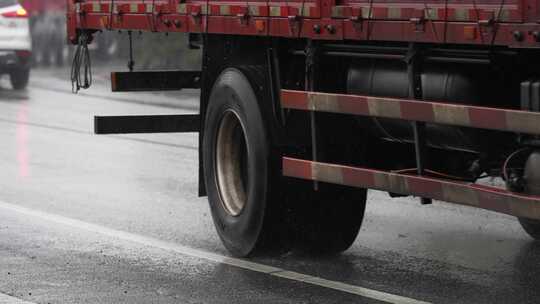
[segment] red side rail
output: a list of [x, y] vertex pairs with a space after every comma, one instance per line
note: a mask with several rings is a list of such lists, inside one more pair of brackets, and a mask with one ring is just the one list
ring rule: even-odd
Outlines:
[[355, 187], [376, 189], [400, 194], [413, 195], [481, 208], [520, 217], [535, 219], [540, 219], [540, 197], [516, 194], [498, 188], [485, 186], [472, 183], [465, 183], [432, 178], [394, 173], [370, 169], [345, 166], [309, 161], [284, 157], [283, 162], [283, 175], [303, 179], [345, 185]]
[[536, 21], [536, 0], [484, 0], [452, 2], [430, 1], [405, 1], [401, 0], [387, 1], [324, 0], [286, 1], [243, 1], [157, 0], [153, 1], [131, 0], [87, 0], [81, 1], [69, 0], [68, 11], [70, 40], [75, 41], [76, 29], [138, 30], [164, 32], [203, 32], [219, 34], [227, 34], [341, 40], [360, 40], [422, 42], [485, 45], [502, 45], [520, 47], [540, 47], [540, 25]]
[[[459, 182], [424, 176], [409, 175], [370, 169], [352, 167], [283, 157], [283, 175], [297, 178], [364, 188], [376, 189], [395, 193], [413, 195], [476, 207], [521, 217], [540, 219], [540, 196], [532, 196], [513, 193], [496, 187], [490, 187], [472, 183]], [[389, 118], [444, 124], [468, 127], [536, 134], [540, 134], [540, 113], [532, 112], [441, 103], [413, 100], [337, 94], [330, 94], [313, 92], [281, 90], [281, 102], [283, 108]]]
[[493, 108], [425, 101], [352, 95], [286, 90], [282, 90], [281, 101], [283, 107], [292, 109], [327, 112], [409, 120], [477, 128], [533, 134], [540, 134], [540, 112], [534, 112]]

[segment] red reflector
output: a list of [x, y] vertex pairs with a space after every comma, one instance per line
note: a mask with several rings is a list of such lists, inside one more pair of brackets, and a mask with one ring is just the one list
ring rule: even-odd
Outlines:
[[2, 14], [3, 17], [12, 18], [26, 18], [28, 17], [28, 13], [25, 9], [21, 7], [15, 11], [6, 12]]
[[22, 58], [26, 58], [30, 57], [32, 53], [30, 52], [32, 51], [24, 50], [20, 50], [15, 52], [17, 56]]

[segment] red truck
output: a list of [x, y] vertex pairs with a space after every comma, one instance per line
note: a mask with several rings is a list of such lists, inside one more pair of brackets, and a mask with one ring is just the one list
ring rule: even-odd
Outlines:
[[[83, 51], [98, 31], [115, 30], [129, 33], [141, 31], [199, 35], [203, 53], [201, 71], [133, 71], [111, 73], [113, 91], [144, 91], [201, 88], [200, 115], [94, 117], [96, 134], [125, 133], [198, 132], [200, 140], [199, 195], [208, 197], [216, 229], [225, 246], [235, 256], [246, 256], [259, 252], [287, 250], [292, 247], [319, 253], [336, 253], [347, 249], [355, 239], [363, 219], [367, 189], [385, 190], [393, 197], [416, 195], [423, 205], [438, 200], [495, 211], [517, 217], [527, 233], [540, 240], [540, 2], [531, 0], [296, 0], [290, 1], [164, 0], [68, 0], [67, 37]], [[486, 177], [502, 177], [504, 186], [498, 187], [484, 183]]]

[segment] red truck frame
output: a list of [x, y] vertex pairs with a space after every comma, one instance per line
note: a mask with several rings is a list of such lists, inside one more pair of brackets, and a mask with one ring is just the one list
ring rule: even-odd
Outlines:
[[70, 40], [75, 41], [77, 27], [89, 29], [116, 29], [170, 32], [179, 32], [246, 35], [334, 40], [426, 42], [445, 44], [501, 45], [517, 47], [537, 47], [540, 41], [538, 19], [538, 3], [534, 1], [506, 0], [452, 1], [334, 1], [330, 0], [308, 1], [167, 1], [160, 0], [152, 1], [89, 1], [71, 2], [69, 10], [70, 30]]
[[[540, 239], [540, 120], [540, 9], [538, 0], [479, 0], [443, 1], [425, 0], [207, 1], [175, 0], [69, 0], [67, 13], [68, 37], [72, 43], [85, 45], [97, 31], [110, 30], [200, 34], [203, 51], [202, 71], [136, 71], [112, 73], [113, 91], [173, 90], [187, 88], [201, 88], [200, 115], [96, 117], [96, 133], [179, 132], [200, 132], [200, 195], [208, 195], [216, 229], [226, 247], [235, 255], [244, 256], [263, 251], [296, 247], [314, 252], [336, 253], [347, 249], [355, 239], [363, 218], [367, 188], [387, 191], [393, 196], [416, 195], [427, 205], [434, 199], [496, 211], [518, 217], [525, 230], [534, 238]], [[503, 177], [506, 188], [496, 187], [476, 182], [486, 177]]]

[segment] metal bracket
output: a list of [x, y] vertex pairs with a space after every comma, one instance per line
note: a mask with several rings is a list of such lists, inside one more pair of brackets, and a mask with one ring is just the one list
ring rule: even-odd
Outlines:
[[[422, 59], [421, 52], [415, 44], [411, 44], [408, 52], [405, 58], [407, 66], [409, 85], [409, 98], [414, 99], [423, 99], [421, 77], [421, 67]], [[412, 122], [415, 144], [415, 150], [417, 170], [418, 175], [422, 176], [425, 172], [425, 168], [427, 161], [425, 122], [414, 121]], [[421, 197], [421, 204], [432, 204], [432, 199]]]
[[361, 16], [351, 16], [350, 18], [350, 22], [351, 20], [353, 26], [356, 31], [363, 31], [364, 18]]
[[273, 107], [275, 117], [277, 118], [282, 126], [284, 126], [286, 122], [286, 118], [284, 109], [281, 106], [280, 96], [281, 92], [281, 76], [279, 60], [278, 51], [275, 46], [267, 49], [268, 74], [270, 89], [271, 98], [273, 102]]
[[128, 31], [129, 45], [129, 60], [127, 65], [130, 72], [133, 72], [135, 64], [133, 52], [133, 41], [132, 30]]
[[[308, 39], [308, 43], [305, 51], [306, 55], [305, 64], [305, 90], [309, 92], [315, 91], [315, 84], [316, 66], [318, 49], [314, 41]], [[312, 161], [318, 161], [318, 147], [317, 143], [318, 135], [316, 124], [316, 111], [310, 112], [312, 147]], [[313, 181], [314, 190], [318, 190], [318, 181]]]
[[415, 27], [415, 32], [425, 32], [425, 27], [426, 19], [423, 17], [414, 17], [409, 19], [410, 23], [414, 25]]
[[191, 115], [160, 115], [138, 116], [94, 116], [94, 124], [95, 134], [103, 135], [106, 134], [125, 134], [148, 133], [184, 133], [199, 132], [200, 126], [200, 115], [196, 114]]
[[249, 23], [249, 17], [250, 19], [249, 11], [248, 11], [241, 13], [237, 14], [237, 17], [239, 20], [240, 25], [245, 26], [247, 26]]
[[136, 72], [111, 72], [111, 87], [113, 92], [153, 91], [181, 90], [182, 89], [191, 88], [195, 89], [200, 88], [201, 71], [138, 71]]
[[287, 17], [289, 22], [289, 27], [292, 33], [294, 34], [300, 27], [300, 23], [302, 18], [298, 15], [290, 15]]

